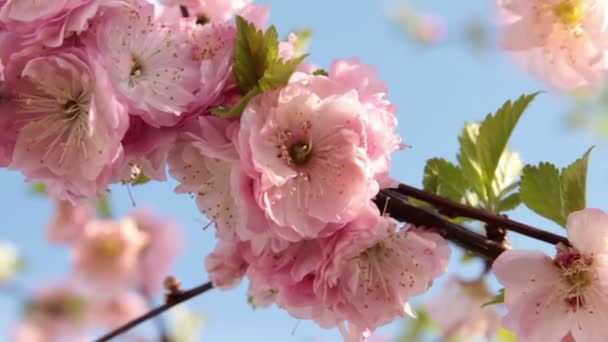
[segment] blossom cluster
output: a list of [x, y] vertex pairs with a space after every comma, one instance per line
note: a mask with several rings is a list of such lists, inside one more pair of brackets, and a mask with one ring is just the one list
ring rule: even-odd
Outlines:
[[170, 272], [181, 243], [178, 230], [172, 222], [156, 218], [147, 210], [139, 208], [123, 219], [103, 219], [96, 216], [95, 207], [90, 203], [76, 206], [67, 201], [55, 201], [55, 212], [48, 227], [48, 238], [51, 243], [67, 247], [70, 253], [71, 267], [67, 277], [35, 290], [27, 301], [23, 319], [12, 334], [15, 342], [69, 341], [86, 340], [90, 332], [100, 328], [113, 329], [146, 312], [149, 307], [148, 302], [160, 292], [164, 279]]
[[603, 0], [497, 0], [500, 29], [500, 44], [503, 49], [512, 53], [516, 59], [533, 73], [543, 79], [554, 88], [561, 90], [572, 90], [584, 87], [599, 87], [604, 81], [608, 67], [608, 27], [606, 23], [608, 16], [608, 3]]
[[[396, 131], [396, 107], [387, 100], [387, 88], [375, 69], [354, 59], [335, 60], [327, 71], [300, 62], [302, 58], [295, 49], [296, 35], [274, 47], [251, 47], [248, 57], [255, 70], [244, 70], [264, 81], [243, 78], [242, 65], [237, 64], [237, 48], [255, 42], [255, 38], [238, 36], [248, 30], [259, 31], [265, 45], [277, 31], [262, 32], [269, 11], [245, 1], [163, 1], [164, 7], [141, 0], [18, 1], [0, 0], [0, 57], [3, 64], [0, 110], [0, 165], [22, 172], [29, 181], [43, 182], [51, 197], [61, 201], [59, 223], [51, 231], [50, 240], [76, 242], [74, 249], [75, 276], [85, 278], [109, 291], [139, 279], [147, 292], [155, 292], [164, 254], [154, 249], [171, 233], [147, 227], [150, 219], [136, 215], [122, 222], [90, 220], [86, 207], [75, 210], [71, 206], [105, 194], [110, 184], [166, 180], [165, 169], [179, 183], [175, 192], [192, 194], [198, 207], [216, 226], [217, 246], [204, 263], [216, 288], [230, 288], [247, 276], [251, 301], [259, 307], [275, 303], [297, 318], [314, 320], [324, 327], [340, 326], [346, 336], [362, 336], [399, 316], [414, 315], [407, 298], [424, 293], [436, 277], [445, 272], [450, 251], [445, 240], [421, 227], [401, 226], [381, 213], [372, 201], [379, 190], [394, 183], [388, 176], [392, 153], [404, 147]], [[215, 115], [224, 109], [243, 105], [237, 115]], [[281, 72], [293, 66], [283, 83]], [[78, 230], [71, 226], [88, 222]], [[255, 62], [266, 68], [260, 72]]]

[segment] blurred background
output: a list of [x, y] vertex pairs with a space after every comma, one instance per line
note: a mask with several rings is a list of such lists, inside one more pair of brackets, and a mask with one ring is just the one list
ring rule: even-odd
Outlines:
[[[533, 79], [504, 53], [497, 49], [493, 0], [450, 1], [434, 0], [355, 1], [349, 0], [305, 1], [261, 0], [257, 3], [271, 5], [271, 21], [285, 36], [291, 31], [310, 29], [314, 32], [310, 40], [308, 61], [327, 68], [332, 59], [355, 57], [378, 68], [381, 78], [389, 84], [389, 100], [398, 105], [399, 132], [409, 147], [394, 156], [392, 176], [405, 183], [420, 187], [426, 159], [438, 156], [454, 160], [458, 149], [457, 138], [465, 122], [477, 121], [498, 108], [506, 99], [513, 99], [524, 93], [547, 90], [537, 98], [523, 117], [511, 140], [511, 148], [520, 152], [523, 162], [534, 164], [546, 160], [563, 167], [582, 155], [590, 146], [596, 145], [591, 157], [588, 185], [588, 206], [605, 208], [608, 177], [607, 149], [604, 142], [608, 135], [608, 93], [559, 94], [551, 91], [539, 80]], [[44, 284], [60, 280], [67, 274], [69, 256], [64, 248], [50, 246], [46, 240], [46, 229], [53, 207], [45, 197], [33, 193], [20, 174], [0, 168], [0, 239], [16, 245], [23, 261], [13, 280], [0, 285], [0, 341], [10, 340], [11, 329], [21, 318], [23, 295]], [[177, 329], [184, 331], [191, 325], [194, 332], [182, 341], [285, 341], [304, 342], [341, 340], [338, 330], [323, 330], [311, 322], [296, 320], [278, 308], [254, 309], [247, 301], [247, 283], [227, 292], [212, 290], [164, 317], [170, 327], [172, 320], [178, 322]], [[174, 219], [183, 229], [185, 245], [173, 273], [187, 288], [207, 281], [203, 258], [214, 248], [214, 231], [201, 229], [207, 223], [189, 196], [172, 193], [176, 183], [171, 180], [165, 183], [150, 183], [130, 190], [137, 206], [153, 208], [160, 216]], [[428, 320], [399, 320], [379, 330], [372, 341], [442, 341]], [[472, 280], [480, 274], [482, 262], [463, 262], [462, 253], [455, 249], [450, 271]], [[128, 213], [133, 206], [126, 187], [114, 186], [111, 190], [111, 204], [114, 214], [119, 217]], [[563, 234], [561, 229], [522, 206], [510, 214], [512, 218]], [[552, 246], [511, 234], [510, 241], [515, 248], [540, 248], [552, 254]], [[428, 294], [414, 300], [415, 307], [423, 307], [427, 298], [441, 295], [445, 275]], [[154, 337], [154, 326], [148, 324], [140, 328], [142, 335]], [[493, 340], [513, 341], [507, 333]], [[489, 280], [493, 292], [498, 290], [496, 282]]]

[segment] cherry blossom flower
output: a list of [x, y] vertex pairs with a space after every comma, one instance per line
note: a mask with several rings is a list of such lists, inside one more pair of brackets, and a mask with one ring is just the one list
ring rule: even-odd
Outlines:
[[486, 286], [484, 281], [480, 280], [472, 281], [466, 281], [454, 277], [447, 281], [441, 294], [434, 297], [425, 304], [427, 313], [433, 322], [438, 325], [443, 337], [447, 339], [452, 337], [456, 337], [467, 340], [472, 340], [476, 337], [483, 337], [490, 339], [495, 335], [500, 323], [500, 318], [498, 313], [494, 306], [482, 306], [486, 303], [490, 301], [492, 297]]
[[[305, 87], [296, 84], [287, 86], [277, 94], [273, 92], [265, 94], [248, 106], [241, 118], [241, 128], [239, 132], [239, 149], [242, 167], [249, 176], [254, 179], [255, 197], [259, 205], [270, 219], [282, 228], [276, 232], [284, 239], [293, 239], [294, 234], [301, 238], [317, 238], [330, 223], [345, 223], [353, 219], [361, 208], [365, 206], [378, 190], [378, 184], [374, 181], [371, 164], [366, 152], [366, 111], [354, 92], [322, 99]], [[276, 96], [276, 106], [272, 99]], [[324, 234], [332, 233], [325, 230]]]
[[127, 220], [132, 220], [138, 230], [146, 236], [147, 240], [145, 245], [139, 254], [137, 266], [135, 271], [138, 279], [138, 287], [149, 296], [153, 296], [161, 290], [163, 281], [169, 275], [176, 258], [181, 249], [181, 237], [180, 232], [172, 220], [162, 220], [154, 216], [150, 210], [138, 209], [129, 216]]
[[129, 6], [128, 0], [58, 0], [48, 1], [26, 0], [7, 0], [0, 8], [0, 21], [5, 27], [22, 35], [23, 39], [20, 44], [29, 45], [40, 43], [52, 47], [62, 46], [64, 40], [74, 35], [78, 35], [88, 29], [90, 21], [106, 8], [117, 8]]
[[180, 26], [168, 25], [158, 22], [154, 18], [153, 6], [142, 4], [136, 9], [128, 11], [122, 10], [108, 11], [95, 26], [94, 32], [87, 41], [96, 52], [110, 76], [111, 82], [122, 100], [129, 104], [130, 113], [139, 115], [149, 124], [156, 127], [174, 125], [179, 121], [180, 116], [194, 99], [194, 95], [199, 87], [199, 65], [193, 58], [193, 43], [188, 39], [190, 31]]
[[28, 180], [43, 181], [50, 196], [61, 199], [76, 200], [90, 198], [106, 190], [112, 168], [123, 152], [120, 141], [128, 125], [126, 113], [111, 91], [104, 72], [80, 50], [74, 49], [46, 51], [28, 50], [13, 57], [7, 65], [7, 87], [10, 91], [3, 114], [8, 129], [6, 137], [16, 134], [10, 138], [13, 142], [9, 168], [22, 171]]
[[95, 207], [90, 203], [75, 205], [68, 201], [54, 200], [55, 211], [48, 228], [48, 240], [53, 243], [74, 244], [84, 235], [84, 226], [95, 217]]
[[510, 250], [500, 255], [493, 265], [493, 270], [499, 280], [505, 287], [505, 304], [509, 312], [504, 320], [505, 327], [515, 332], [522, 341], [558, 341], [570, 334], [574, 341], [596, 342], [603, 341], [608, 334], [608, 327], [605, 323], [608, 316], [608, 288], [605, 282], [608, 268], [608, 215], [597, 209], [583, 209], [569, 215], [567, 222], [568, 237], [573, 247], [559, 245], [557, 255], [553, 259], [538, 251]]
[[397, 230], [395, 221], [380, 216], [376, 208], [362, 212], [358, 219], [350, 223], [332, 238], [331, 249], [325, 253], [325, 261], [317, 275], [314, 285], [315, 293], [322, 299], [325, 306], [336, 313], [343, 319], [364, 330], [374, 331], [378, 327], [388, 323], [398, 316], [414, 315], [413, 310], [408, 303], [409, 297], [424, 293], [431, 285], [434, 279], [446, 271], [450, 250], [445, 240], [435, 234], [410, 226]]
[[114, 329], [135, 318], [145, 313], [149, 309], [145, 299], [141, 295], [131, 292], [123, 292], [113, 297], [107, 298], [101, 298], [94, 300], [91, 309], [92, 320], [98, 325], [105, 326], [106, 329]]
[[143, 249], [148, 241], [148, 237], [136, 225], [132, 219], [126, 219], [121, 221], [103, 220], [95, 220], [88, 223], [85, 227], [85, 234], [73, 251], [74, 263], [74, 271], [78, 279], [86, 280], [91, 286], [103, 288], [105, 294], [109, 295], [133, 285], [136, 281], [139, 258]]
[[218, 241], [214, 250], [206, 257], [205, 264], [208, 273], [213, 283], [213, 285], [224, 290], [232, 288], [238, 285], [245, 274], [248, 264], [243, 258], [239, 249], [239, 244], [238, 240], [227, 238], [223, 238]]
[[234, 235], [239, 216], [235, 201], [235, 196], [232, 179], [239, 174], [238, 163], [238, 155], [232, 140], [238, 129], [238, 123], [234, 121], [206, 116], [191, 121], [174, 146], [169, 157], [169, 173], [181, 184], [174, 190], [178, 193], [192, 193], [195, 197], [198, 208], [216, 225], [218, 235]]
[[172, 10], [176, 11], [178, 6], [182, 5], [187, 7], [191, 16], [195, 17], [199, 24], [203, 24], [209, 21], [214, 22], [224, 22], [233, 16], [251, 2], [251, 0], [160, 0], [160, 3], [169, 7], [173, 7]]
[[602, 80], [608, 65], [605, 55], [608, 48], [608, 28], [605, 24], [608, 17], [606, 1], [592, 0], [533, 0], [529, 1], [511, 0], [498, 0], [499, 16], [502, 23], [500, 30], [502, 48], [516, 53], [516, 58], [522, 61], [532, 73], [544, 79], [553, 87], [560, 90], [569, 90], [586, 86], [597, 86]]

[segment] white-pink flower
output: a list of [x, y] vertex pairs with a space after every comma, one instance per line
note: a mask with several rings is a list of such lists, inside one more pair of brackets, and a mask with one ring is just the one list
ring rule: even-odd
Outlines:
[[91, 308], [91, 319], [98, 325], [103, 326], [107, 329], [114, 329], [145, 313], [148, 309], [148, 305], [145, 299], [139, 294], [132, 292], [123, 292], [121, 293], [109, 298], [99, 298], [93, 301]]
[[180, 25], [169, 25], [155, 21], [153, 5], [140, 4], [136, 9], [128, 10], [123, 9], [108, 11], [101, 17], [87, 41], [96, 52], [110, 76], [113, 86], [122, 100], [129, 104], [130, 113], [139, 115], [149, 124], [155, 126], [171, 126], [178, 122], [182, 113], [186, 111], [199, 87], [199, 66], [193, 55], [193, 46], [188, 28]]
[[94, 219], [95, 215], [95, 207], [89, 202], [77, 205], [75, 205], [68, 201], [54, 200], [55, 211], [48, 228], [48, 240], [53, 243], [74, 244], [84, 235], [84, 228], [88, 222]]
[[501, 42], [502, 49], [516, 53], [515, 57], [523, 62], [531, 72], [547, 81], [552, 87], [562, 90], [569, 90], [586, 86], [597, 86], [603, 79], [608, 66], [606, 55], [608, 47], [608, 27], [605, 22], [608, 18], [608, 6], [604, 0], [498, 0]]
[[238, 285], [245, 274], [248, 265], [242, 256], [238, 240], [228, 237], [220, 238], [213, 251], [205, 258], [205, 266], [214, 286], [223, 289], [229, 289]]
[[138, 209], [128, 216], [127, 220], [132, 220], [138, 230], [146, 236], [146, 243], [139, 255], [135, 272], [137, 275], [137, 287], [149, 296], [155, 296], [162, 288], [163, 280], [169, 275], [174, 264], [176, 258], [181, 249], [182, 241], [180, 231], [172, 220], [160, 219], [154, 216], [150, 210]]
[[541, 252], [533, 251], [513, 250], [502, 253], [494, 263], [493, 270], [499, 280], [505, 287], [505, 304], [509, 312], [504, 320], [504, 326], [515, 332], [522, 341], [558, 341], [570, 334], [576, 342], [604, 342], [608, 333], [608, 282], [608, 215], [597, 209], [584, 209], [569, 215], [567, 223], [568, 237], [573, 247], [559, 246], [557, 255], [552, 259]]
[[255, 198], [269, 219], [281, 227], [275, 232], [284, 239], [315, 238], [331, 232], [323, 231], [331, 223], [342, 224], [352, 220], [378, 191], [378, 183], [374, 180], [373, 168], [366, 152], [368, 112], [359, 101], [355, 92], [322, 98], [301, 84], [290, 84], [278, 93], [272, 92], [264, 94], [249, 105], [242, 115], [239, 136], [239, 150], [242, 166], [247, 174], [254, 180]]
[[136, 285], [139, 263], [139, 258], [149, 238], [136, 225], [134, 220], [128, 218], [121, 221], [105, 220], [98, 220], [90, 221], [85, 227], [85, 235], [74, 248], [73, 255], [74, 271], [76, 276], [94, 287], [104, 289], [104, 294], [109, 295], [126, 288]]
[[467, 281], [454, 277], [447, 281], [442, 292], [431, 299], [425, 305], [427, 313], [433, 322], [438, 325], [443, 337], [447, 339], [453, 337], [470, 340], [480, 337], [490, 339], [495, 335], [500, 323], [500, 317], [495, 306], [484, 306], [484, 304], [490, 301], [492, 297], [483, 280]]
[[123, 107], [116, 99], [102, 69], [87, 57], [84, 51], [77, 49], [64, 49], [45, 51], [30, 49], [12, 56], [6, 67], [6, 85], [8, 102], [3, 109], [3, 120], [6, 124], [5, 138], [14, 142], [13, 146], [4, 146], [11, 149], [9, 168], [21, 171], [29, 180], [45, 182], [49, 193], [56, 198], [73, 200], [90, 198], [105, 191], [113, 165], [120, 158], [122, 151], [120, 140], [127, 128], [128, 120]]
[[46, 0], [7, 0], [0, 8], [0, 22], [9, 30], [19, 33], [22, 37], [20, 44], [29, 45], [40, 43], [52, 47], [57, 47], [62, 45], [65, 39], [74, 35], [77, 36], [89, 28], [90, 21], [106, 8], [118, 8], [127, 6], [131, 0]]
[[251, 2], [251, 0], [160, 0], [161, 3], [166, 6], [175, 7], [182, 5], [187, 7], [191, 16], [196, 17], [198, 22], [203, 23], [207, 21], [218, 22], [223, 22], [231, 18], [234, 14], [238, 12]]

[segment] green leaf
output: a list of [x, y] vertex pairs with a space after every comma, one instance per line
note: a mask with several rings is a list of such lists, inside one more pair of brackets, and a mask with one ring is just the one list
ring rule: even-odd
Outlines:
[[429, 330], [433, 327], [433, 323], [428, 315], [421, 307], [416, 310], [416, 318], [409, 320], [406, 331], [403, 332], [402, 336], [398, 338], [398, 342], [412, 342], [419, 341], [424, 334], [425, 331]]
[[464, 196], [467, 189], [467, 182], [460, 168], [447, 160], [439, 158], [435, 158], [428, 160], [424, 172], [424, 177], [423, 182], [425, 190], [430, 191], [438, 195], [446, 197], [459, 202]]
[[298, 57], [287, 61], [279, 60], [270, 63], [259, 82], [259, 87], [261, 91], [265, 91], [277, 88], [286, 84], [297, 67], [309, 54], [305, 54]]
[[104, 196], [96, 201], [96, 205], [97, 211], [100, 217], [106, 219], [112, 218], [113, 217], [110, 202], [108, 196]]
[[477, 196], [478, 200], [485, 203], [489, 199], [483, 184], [481, 166], [478, 160], [476, 145], [479, 132], [479, 125], [475, 123], [467, 123], [458, 139], [460, 144], [460, 150], [458, 156], [458, 160], [463, 174], [467, 175], [471, 189]]
[[509, 99], [494, 115], [488, 114], [481, 124], [479, 130], [479, 134], [476, 146], [483, 177], [489, 186], [494, 179], [495, 173], [502, 155], [506, 148], [511, 135], [515, 127], [521, 116], [530, 103], [538, 94], [538, 93], [527, 95], [523, 95], [513, 103]]
[[514, 183], [521, 174], [523, 167], [523, 163], [518, 153], [505, 148], [502, 154], [497, 168], [495, 172], [491, 187], [492, 193], [497, 199], [501, 199], [508, 194], [508, 190], [512, 187], [515, 189]]
[[524, 167], [520, 185], [520, 196], [523, 203], [529, 208], [538, 214], [563, 226], [565, 225], [566, 219], [562, 210], [562, 192], [559, 171], [553, 164], [542, 162], [537, 167], [529, 165]]
[[497, 212], [499, 212], [499, 213], [508, 211], [513, 210], [518, 207], [521, 203], [520, 193], [512, 193], [500, 201], [497, 208]]
[[44, 183], [38, 182], [40, 183], [35, 183], [31, 184], [30, 188], [30, 192], [34, 195], [41, 196], [46, 196], [47, 194], [46, 187]]
[[312, 74], [316, 76], [329, 76], [329, 73], [324, 69], [323, 69], [319, 68], [321, 69], [316, 69]]
[[221, 117], [235, 117], [240, 116], [250, 101], [256, 96], [261, 93], [259, 87], [254, 87], [244, 96], [231, 108], [221, 107], [216, 107], [211, 109], [211, 113], [216, 116]]
[[236, 16], [237, 32], [234, 54], [234, 74], [238, 85], [241, 90], [242, 94], [246, 94], [252, 89], [258, 85], [258, 81], [262, 78], [268, 66], [278, 58], [278, 34], [275, 27], [271, 26], [265, 33], [257, 29], [253, 23], [248, 22], [241, 16]]
[[297, 38], [294, 45], [294, 51], [296, 55], [300, 55], [306, 53], [310, 44], [314, 31], [310, 28], [305, 28], [305, 29], [298, 31], [293, 32]]
[[586, 184], [588, 161], [591, 150], [592, 152], [593, 146], [581, 157], [567, 167], [563, 169], [560, 176], [563, 199], [563, 214], [566, 217], [572, 212], [586, 208]]
[[483, 304], [482, 305], [481, 307], [498, 304], [504, 303], [504, 295], [505, 289], [503, 288], [504, 289], [500, 289], [498, 294], [495, 296], [489, 301]]

